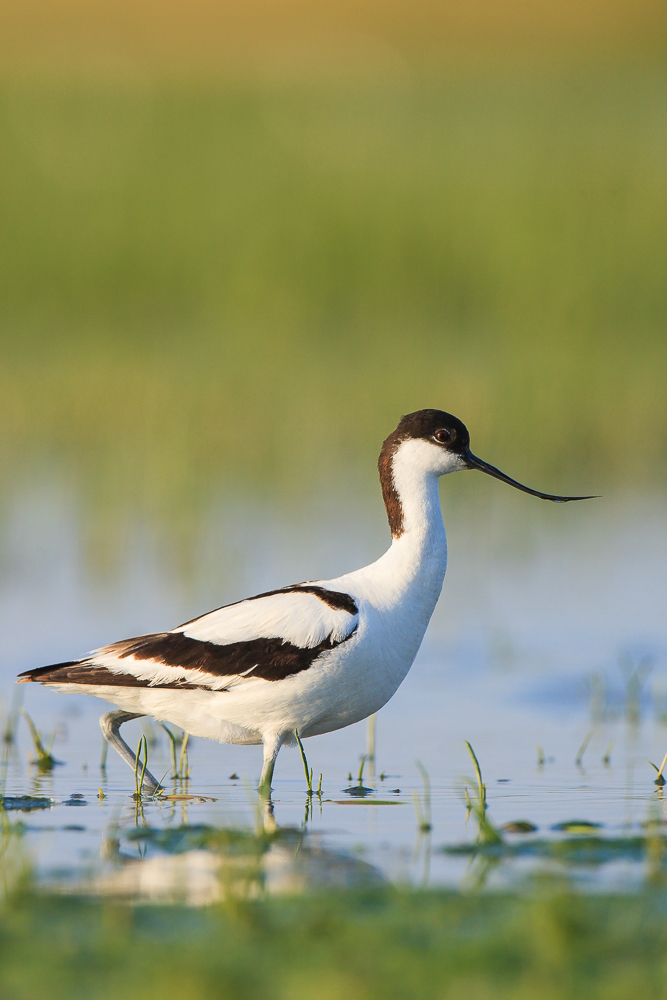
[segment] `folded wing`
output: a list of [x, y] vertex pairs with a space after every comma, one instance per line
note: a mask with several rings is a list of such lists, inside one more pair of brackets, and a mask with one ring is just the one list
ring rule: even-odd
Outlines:
[[256, 680], [278, 681], [310, 668], [322, 654], [350, 638], [358, 626], [358, 607], [350, 595], [309, 584], [272, 592], [218, 609], [168, 632], [152, 634], [121, 641], [95, 651], [81, 660], [39, 668], [20, 675], [21, 680], [53, 684], [101, 685], [223, 690]]

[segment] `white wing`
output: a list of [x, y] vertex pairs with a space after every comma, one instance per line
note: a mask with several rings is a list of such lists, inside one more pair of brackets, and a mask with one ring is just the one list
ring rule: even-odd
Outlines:
[[[330, 606], [316, 591], [328, 596], [333, 593], [313, 586], [310, 592], [298, 589], [277, 592], [243, 601], [211, 612], [172, 631], [200, 640], [223, 645], [265, 638], [279, 638], [301, 648], [313, 648], [328, 638], [337, 644], [349, 636], [358, 623], [358, 612]], [[339, 595], [348, 599], [348, 607], [354, 603], [346, 595]]]

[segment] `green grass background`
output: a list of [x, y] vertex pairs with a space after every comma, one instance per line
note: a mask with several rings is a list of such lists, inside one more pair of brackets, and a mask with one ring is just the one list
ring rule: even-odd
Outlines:
[[449, 409], [469, 423], [477, 452], [542, 489], [623, 489], [661, 479], [665, 472], [667, 336], [667, 69], [658, 59], [516, 61], [421, 66], [395, 58], [368, 73], [180, 75], [119, 69], [15, 66], [0, 81], [0, 415], [0, 484], [5, 498], [45, 470], [75, 490], [92, 528], [105, 537], [138, 517], [146, 517], [175, 537], [189, 538], [204, 510], [220, 494], [265, 491], [299, 505], [313, 491], [332, 488], [340, 469], [373, 485], [372, 467], [380, 442], [402, 413], [427, 405]]

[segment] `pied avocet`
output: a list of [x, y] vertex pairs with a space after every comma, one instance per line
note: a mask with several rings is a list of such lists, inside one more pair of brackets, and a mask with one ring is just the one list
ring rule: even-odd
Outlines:
[[[19, 682], [35, 681], [65, 692], [82, 692], [100, 697], [120, 707], [100, 718], [104, 736], [134, 769], [136, 758], [118, 732], [123, 722], [145, 715], [177, 725], [187, 733], [225, 743], [262, 744], [264, 755], [260, 789], [269, 794], [276, 757], [283, 743], [340, 729], [374, 714], [392, 697], [412, 665], [441, 591], [447, 563], [447, 548], [438, 492], [439, 476], [462, 470], [477, 469], [539, 498], [559, 502], [591, 498], [552, 496], [525, 487], [470, 453], [468, 430], [459, 419], [441, 410], [425, 409], [404, 416], [395, 431], [384, 441], [379, 458], [380, 481], [391, 533], [391, 547], [374, 563], [340, 577], [291, 585], [225, 606], [163, 633], [149, 634], [113, 643], [77, 660], [33, 669], [20, 675]], [[153, 792], [159, 784], [147, 774], [146, 785]]]

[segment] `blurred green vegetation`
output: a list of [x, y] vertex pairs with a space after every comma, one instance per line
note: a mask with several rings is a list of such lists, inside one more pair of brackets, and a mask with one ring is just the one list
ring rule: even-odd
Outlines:
[[287, 498], [324, 488], [359, 471], [369, 484], [379, 444], [403, 412], [429, 405], [452, 410], [469, 424], [476, 452], [544, 489], [592, 491], [663, 476], [667, 443], [667, 336], [667, 69], [658, 61], [557, 62], [416, 70], [396, 57], [368, 73], [197, 79], [104, 68], [12, 70], [0, 81], [0, 400], [0, 480], [4, 497], [44, 470], [74, 487], [102, 534], [140, 515], [187, 534], [215, 496], [261, 490]]
[[320, 896], [233, 903], [205, 910], [119, 906], [58, 898], [18, 897], [0, 916], [0, 987], [4, 1000], [149, 999], [175, 995], [185, 1000], [253, 1000], [270, 996], [308, 1000], [401, 1000], [455, 998], [507, 1000], [662, 1000], [667, 994], [667, 930], [664, 891], [647, 890], [635, 896], [579, 896], [553, 886], [523, 897], [507, 894], [463, 895], [442, 891], [412, 893], [392, 891], [340, 892]]

